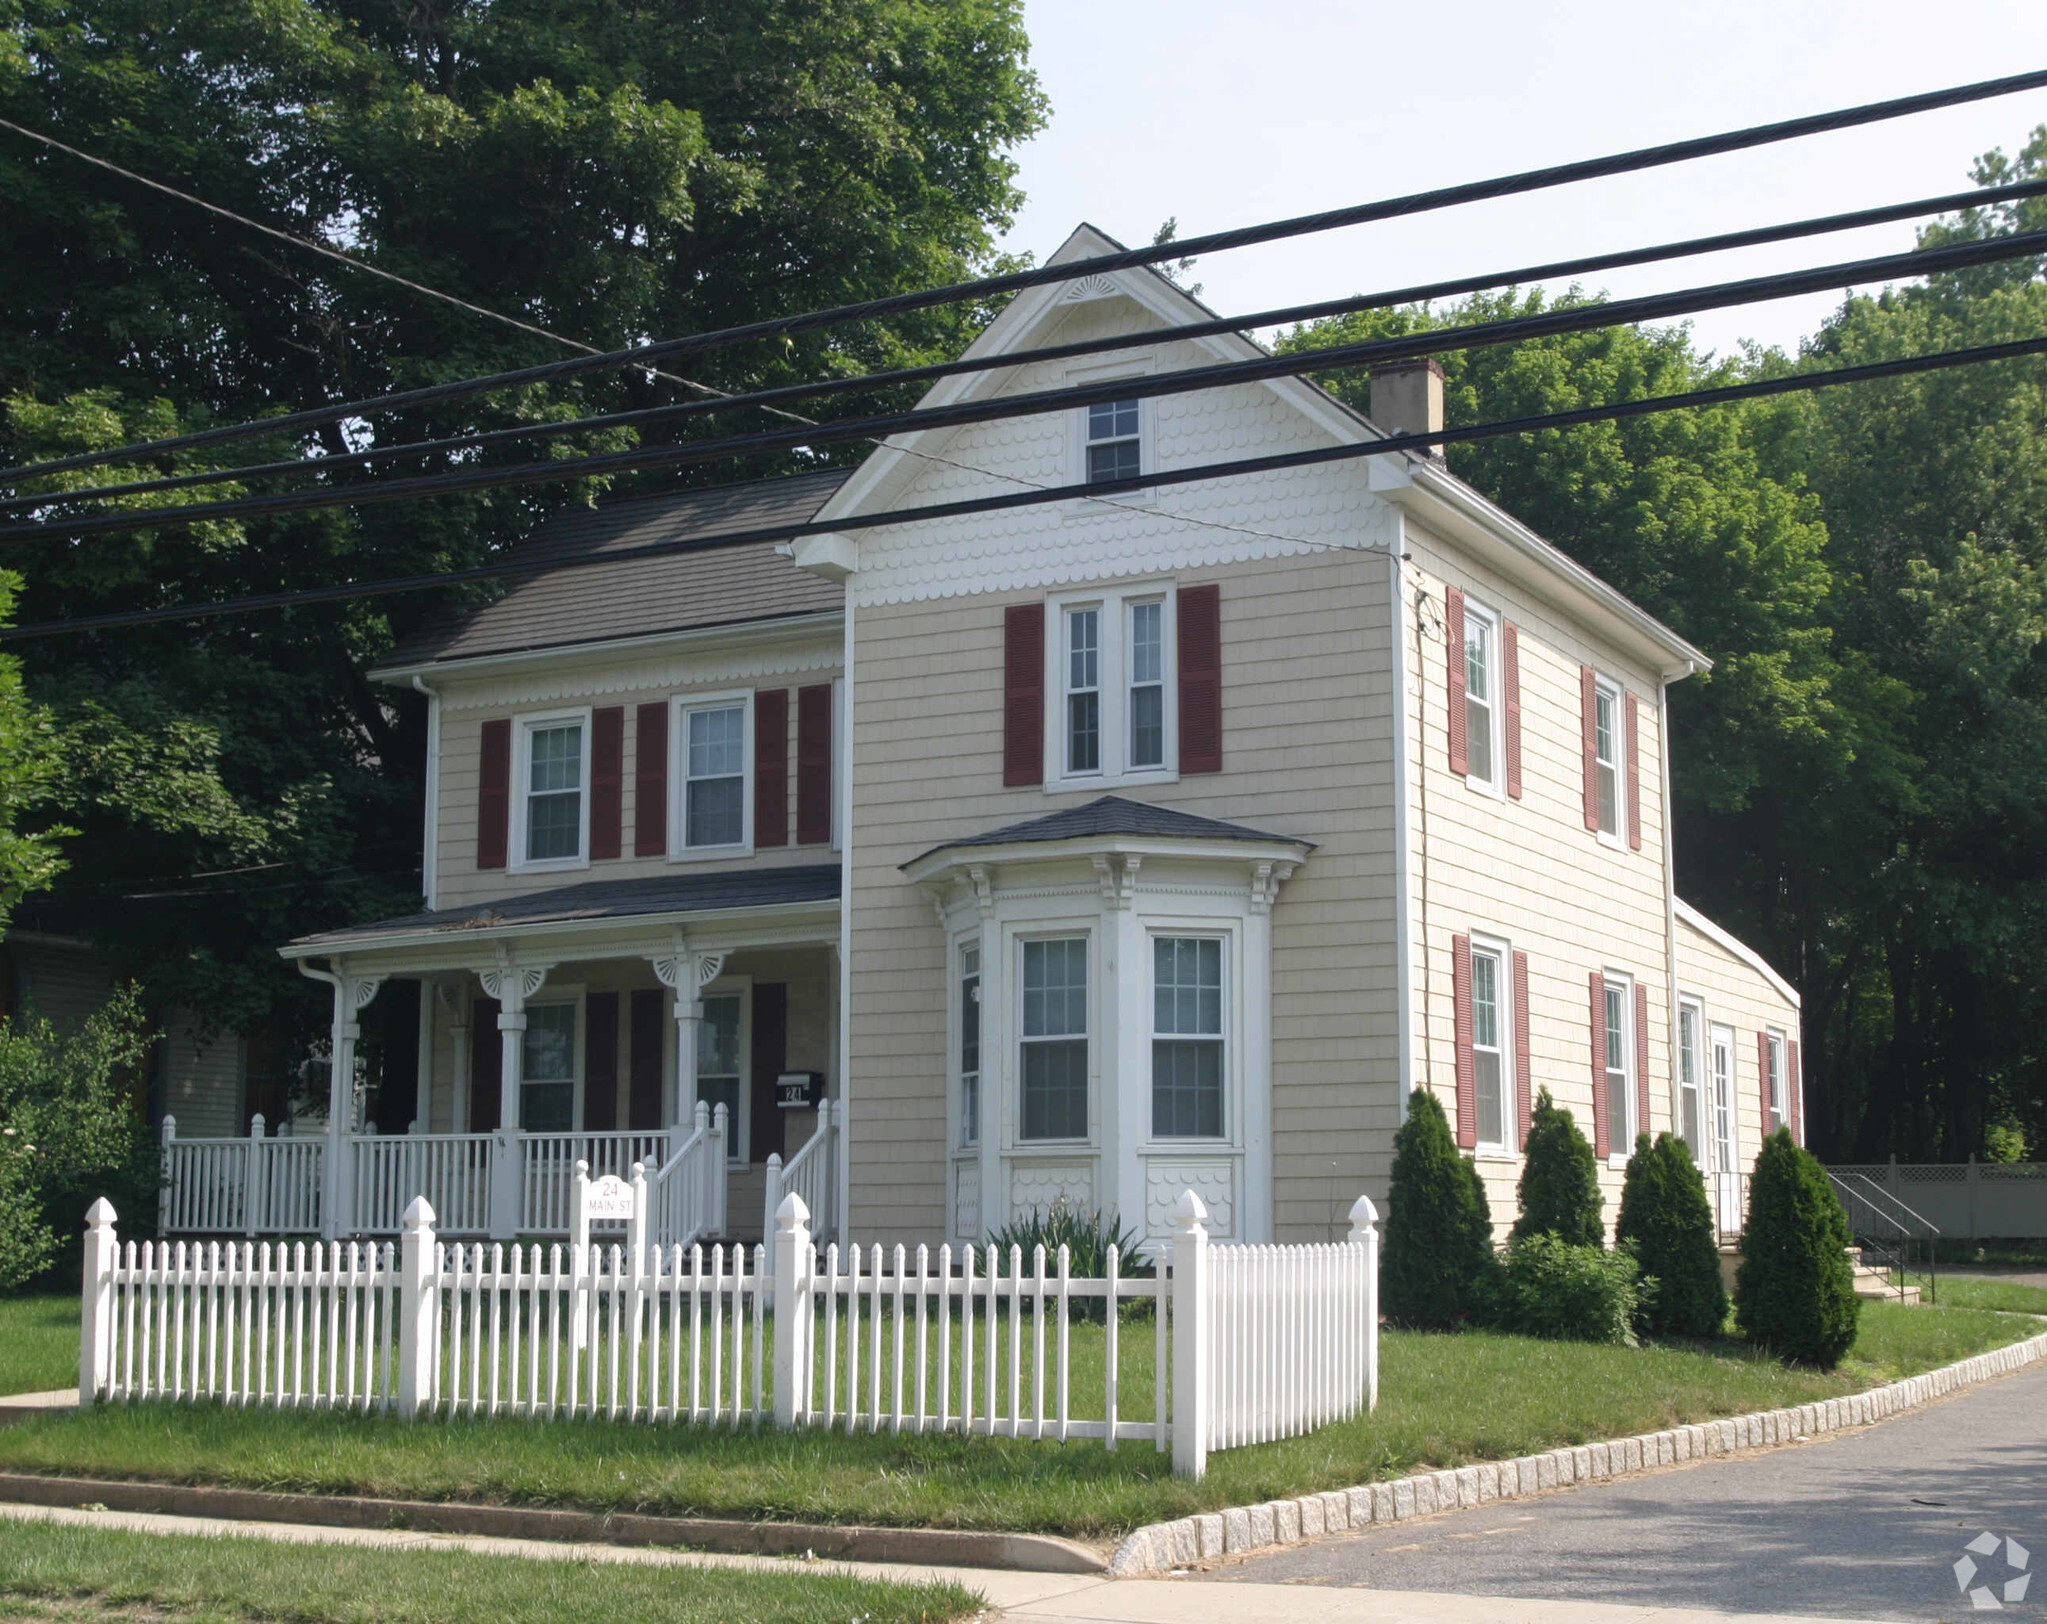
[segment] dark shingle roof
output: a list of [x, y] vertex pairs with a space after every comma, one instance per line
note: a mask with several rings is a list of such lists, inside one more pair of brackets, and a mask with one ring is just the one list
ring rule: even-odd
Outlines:
[[[764, 542], [698, 553], [600, 564], [518, 579], [500, 600], [419, 628], [380, 664], [399, 667], [841, 609], [841, 588], [799, 569]], [[575, 559], [671, 541], [809, 521], [848, 475], [840, 469], [571, 509], [555, 515], [515, 546], [510, 557], [523, 563]]]
[[837, 865], [810, 865], [665, 876], [656, 878], [590, 882], [466, 907], [437, 910], [297, 938], [296, 947], [342, 947], [353, 941], [399, 935], [428, 938], [469, 931], [487, 934], [493, 927], [633, 918], [653, 914], [706, 912], [837, 900], [841, 893], [841, 871]]
[[1268, 833], [1232, 823], [1113, 796], [1103, 796], [1095, 801], [933, 847], [931, 851], [1123, 835], [1129, 836], [1296, 844], [1313, 848], [1315, 843], [1297, 836]]

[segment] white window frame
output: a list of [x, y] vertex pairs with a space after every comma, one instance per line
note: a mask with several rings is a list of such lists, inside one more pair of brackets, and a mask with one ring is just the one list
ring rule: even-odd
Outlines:
[[[1687, 1060], [1691, 1062], [1699, 1128], [1698, 1143], [1687, 1142], [1701, 1170], [1709, 1170], [1713, 1164], [1709, 1143], [1712, 1138], [1713, 1121], [1710, 1085], [1710, 1042], [1702, 998], [1680, 992], [1674, 1129], [1677, 1136], [1683, 1136], [1685, 1105], [1684, 1067]], [[1685, 1020], [1688, 1015], [1691, 1021], [1692, 1041], [1688, 1045], [1685, 1040]]]
[[[1007, 1139], [1014, 1148], [1025, 1152], [1093, 1147], [1099, 1143], [1103, 1110], [1100, 1092], [1103, 1045], [1109, 1040], [1103, 1029], [1103, 1005], [1100, 992], [1103, 969], [1103, 934], [1092, 922], [1061, 927], [1053, 924], [1015, 933], [1012, 966], [1012, 1016], [1004, 1038], [1014, 1057], [1014, 1087], [1006, 1090]], [[1024, 1051], [1030, 1040], [1025, 1033], [1025, 956], [1029, 943], [1082, 940], [1087, 952], [1086, 1021], [1085, 1041], [1087, 1045], [1085, 1131], [1080, 1137], [1028, 1138], [1023, 1133], [1025, 1076]], [[985, 1094], [982, 1103], [984, 1140], [987, 1131]], [[984, 1088], [988, 1072], [985, 1052], [983, 1059]]]
[[1092, 435], [1092, 406], [1077, 408], [1079, 458], [1077, 483], [1092, 485], [1090, 448], [1098, 444], [1136, 444], [1139, 475], [1151, 471], [1149, 451], [1150, 430], [1152, 417], [1147, 399], [1140, 398], [1134, 401], [1117, 402], [1113, 405], [1134, 407], [1137, 421], [1135, 431], [1128, 435], [1114, 435], [1098, 440]]
[[[1595, 753], [1597, 734], [1597, 701], [1602, 698], [1611, 701], [1613, 719], [1611, 735], [1614, 754], [1612, 762], [1614, 777], [1614, 827], [1610, 832], [1602, 823], [1597, 832], [1598, 840], [1615, 849], [1624, 849], [1628, 824], [1626, 753], [1626, 691], [1619, 683], [1595, 674]], [[1602, 764], [1595, 760], [1595, 773]]]
[[[571, 1049], [571, 1124], [569, 1129], [551, 1131], [581, 1132], [585, 1116], [586, 1060], [588, 1031], [586, 990], [583, 985], [548, 986], [528, 1001], [525, 1008], [529, 1021], [533, 1011], [547, 1007], [571, 1007], [574, 1011], [575, 1031]], [[526, 1122], [524, 1090], [531, 1080], [526, 1074], [524, 1050], [525, 1033], [520, 1032], [521, 1046], [519, 1117], [521, 1132], [535, 1132]]]
[[[1473, 624], [1485, 628], [1492, 658], [1488, 667], [1489, 691], [1485, 704], [1488, 712], [1487, 748], [1492, 770], [1489, 777], [1469, 771], [1464, 775], [1466, 784], [1474, 790], [1499, 798], [1505, 797], [1504, 658], [1502, 616], [1467, 597], [1464, 606], [1465, 621], [1464, 636], [1468, 651]], [[1467, 719], [1470, 704], [1467, 688]]]
[[[1712, 1092], [1712, 1131], [1716, 1171], [1734, 1171], [1739, 1161], [1739, 1088], [1737, 1034], [1734, 1028], [1723, 1023], [1714, 1023], [1708, 1027], [1707, 1044], [1708, 1069]], [[1724, 1080], [1718, 1068], [1718, 1057], [1724, 1050], [1727, 1062]], [[1725, 1098], [1720, 1087], [1725, 1080]]]
[[[986, 1001], [981, 995], [986, 975], [985, 948], [979, 932], [954, 939], [949, 957], [953, 1016], [948, 1037], [954, 1124], [951, 1136], [953, 1153], [978, 1152], [987, 1131], [989, 1026], [985, 1018]], [[973, 1005], [978, 1020], [977, 1031], [978, 1068], [975, 1074], [975, 1131], [970, 1138], [966, 1130], [966, 1071], [964, 1065], [965, 1034], [969, 1003], [965, 984], [970, 972], [975, 982]], [[969, 954], [974, 959], [971, 973], [967, 963]]]
[[[749, 1164], [752, 1081], [751, 1073], [752, 976], [746, 974], [724, 975], [701, 991], [702, 1000], [735, 995], [739, 999], [738, 1064], [738, 1083], [735, 1107], [727, 1129], [727, 1166], [737, 1168]], [[689, 1023], [690, 1042], [698, 1042], [698, 1024]], [[701, 1087], [701, 1073], [692, 1067], [693, 1087]], [[671, 1029], [679, 1024], [671, 1021], [666, 1023]]]
[[[1477, 1150], [1485, 1155], [1512, 1156], [1518, 1153], [1518, 1101], [1514, 1034], [1516, 1011], [1513, 1001], [1513, 952], [1507, 940], [1474, 932], [1469, 943], [1474, 960], [1482, 954], [1498, 960], [1497, 993], [1501, 1090], [1501, 1138], [1487, 1141], [1481, 1129]], [[1476, 1064], [1476, 969], [1473, 973], [1474, 1103], [1476, 1108], [1477, 1069]]]
[[[1168, 783], [1178, 781], [1179, 715], [1176, 582], [1151, 581], [1102, 590], [1067, 593], [1049, 597], [1046, 605], [1044, 790], [1049, 793], [1122, 785]], [[1161, 677], [1164, 736], [1163, 762], [1157, 767], [1130, 767], [1130, 610], [1139, 603], [1156, 602], [1161, 605]], [[1072, 610], [1099, 609], [1099, 769], [1075, 773], [1067, 769], [1067, 703], [1068, 698], [1067, 617]]]
[[1788, 1052], [1786, 1036], [1780, 1028], [1765, 1028], [1764, 1035], [1770, 1066], [1770, 1074], [1766, 1081], [1769, 1086], [1769, 1120], [1766, 1125], [1765, 1137], [1789, 1125], [1790, 1119], [1789, 1079], [1787, 1073]]
[[[1233, 967], [1235, 932], [1213, 926], [1186, 928], [1150, 922], [1145, 935], [1146, 960], [1143, 977], [1146, 990], [1144, 1034], [1145, 1114], [1141, 1139], [1148, 1146], [1183, 1146], [1194, 1150], [1236, 1144], [1239, 1093], [1235, 1078], [1236, 1048], [1233, 1013], [1235, 978]], [[1159, 1033], [1156, 1023], [1156, 943], [1161, 940], [1212, 940], [1219, 944], [1220, 978], [1220, 1030], [1211, 1036], [1220, 1046], [1221, 1127], [1215, 1136], [1162, 1136], [1155, 1132], [1156, 1112], [1151, 1103], [1156, 1080], [1153, 1045], [1158, 1041], [1190, 1037], [1207, 1042], [1209, 1034]]]
[[1621, 993], [1620, 1037], [1623, 1060], [1623, 1084], [1619, 1099], [1615, 1097], [1612, 1068], [1606, 1065], [1610, 1135], [1609, 1166], [1616, 1168], [1624, 1167], [1642, 1125], [1635, 1121], [1637, 1110], [1637, 1082], [1641, 1057], [1636, 1054], [1636, 1025], [1634, 1001], [1639, 991], [1631, 974], [1608, 968], [1603, 972], [1605, 992], [1610, 995], [1617, 990]]
[[[755, 691], [751, 688], [676, 696], [671, 704], [668, 770], [669, 796], [669, 862], [679, 862], [748, 857], [754, 854], [755, 741]], [[687, 734], [689, 717], [693, 712], [733, 709], [743, 709], [741, 840], [713, 846], [689, 846], [686, 842], [688, 826]]]
[[[546, 872], [589, 868], [592, 708], [585, 707], [523, 714], [514, 718], [511, 772], [511, 800], [507, 868], [515, 872]], [[578, 854], [572, 856], [532, 860], [526, 859], [531, 767], [531, 736], [535, 730], [571, 724], [580, 725], [582, 738], [579, 796]]]

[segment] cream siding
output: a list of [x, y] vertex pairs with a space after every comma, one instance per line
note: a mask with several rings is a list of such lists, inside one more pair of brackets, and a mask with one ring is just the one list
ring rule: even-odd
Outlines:
[[[1685, 917], [1681, 909], [1676, 927], [1680, 993], [1696, 997], [1704, 1009], [1705, 1074], [1701, 1079], [1709, 1112], [1711, 1108], [1711, 1028], [1717, 1025], [1733, 1028], [1734, 1165], [1714, 1171], [1749, 1172], [1761, 1148], [1764, 1125], [1757, 1033], [1774, 1029], [1791, 1042], [1799, 1041], [1800, 1011], [1764, 974]], [[1701, 1153], [1702, 1164], [1711, 1161], [1711, 1150]], [[1707, 1142], [1714, 1140], [1708, 1116]]]

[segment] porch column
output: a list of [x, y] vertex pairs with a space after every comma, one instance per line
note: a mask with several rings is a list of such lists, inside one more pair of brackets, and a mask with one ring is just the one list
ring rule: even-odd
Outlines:
[[1098, 1175], [1097, 1200], [1106, 1209], [1114, 1211], [1141, 1236], [1149, 1221], [1147, 1164], [1143, 1149], [1151, 1141], [1150, 1008], [1151, 965], [1148, 933], [1134, 906], [1135, 886], [1144, 859], [1132, 853], [1115, 866], [1103, 855], [1094, 858], [1104, 899], [1103, 959], [1097, 983], [1102, 990], [1104, 1036], [1098, 1041], [1100, 1057], [1103, 1164]]
[[669, 1116], [670, 1127], [681, 1128], [692, 1120], [692, 1108], [696, 1099], [697, 1059], [696, 1024], [704, 1015], [700, 991], [722, 973], [726, 955], [694, 949], [679, 933], [671, 952], [653, 957], [651, 962], [658, 980], [674, 992], [672, 1011], [676, 1026], [676, 1062]]
[[330, 1034], [330, 1086], [321, 1210], [322, 1237], [329, 1240], [354, 1232], [352, 1137], [355, 1130], [355, 1060], [360, 1031], [358, 1016], [380, 989], [385, 977], [360, 976], [351, 971], [345, 958], [330, 959], [331, 970], [321, 971], [301, 961], [298, 969], [309, 978], [327, 982], [333, 989], [333, 1013]]
[[521, 1089], [523, 1062], [523, 1035], [527, 1024], [526, 1003], [542, 986], [553, 965], [519, 965], [502, 949], [496, 966], [479, 972], [479, 978], [486, 992], [499, 1003], [498, 1027], [502, 1051], [500, 1120], [503, 1127], [514, 1132], [521, 1128]]
[[469, 1095], [471, 1067], [471, 1012], [467, 987], [455, 989], [436, 985], [436, 999], [447, 1008], [450, 1018], [453, 1075], [450, 1122], [451, 1133], [462, 1134], [469, 1132]]

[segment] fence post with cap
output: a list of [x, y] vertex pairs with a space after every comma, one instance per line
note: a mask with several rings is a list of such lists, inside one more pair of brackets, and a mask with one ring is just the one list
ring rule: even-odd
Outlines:
[[118, 1253], [115, 1208], [103, 1196], [92, 1203], [86, 1216], [81, 1307], [81, 1339], [79, 1369], [79, 1403], [84, 1408], [106, 1396], [110, 1385], [114, 1328], [113, 1311], [113, 1279]]
[[782, 1200], [775, 1215], [772, 1258], [774, 1330], [773, 1357], [773, 1403], [775, 1424], [787, 1430], [808, 1419], [807, 1385], [811, 1367], [809, 1348], [811, 1321], [808, 1298], [811, 1239], [808, 1207], [793, 1190]]
[[1364, 1284], [1363, 1299], [1366, 1406], [1368, 1412], [1377, 1408], [1379, 1365], [1379, 1322], [1378, 1299], [1379, 1253], [1378, 1212], [1368, 1197], [1361, 1194], [1350, 1211], [1349, 1244], [1364, 1248]]
[[1177, 1230], [1172, 1247], [1171, 1329], [1172, 1371], [1171, 1451], [1174, 1475], [1197, 1481], [1205, 1475], [1211, 1407], [1211, 1381], [1209, 1339], [1209, 1234], [1205, 1223], [1209, 1213], [1199, 1197], [1190, 1189], [1184, 1191], [1171, 1216]]
[[437, 1400], [439, 1301], [435, 1212], [423, 1194], [412, 1200], [404, 1212], [400, 1259], [400, 1354], [398, 1378], [398, 1412], [405, 1420], [414, 1420]]

